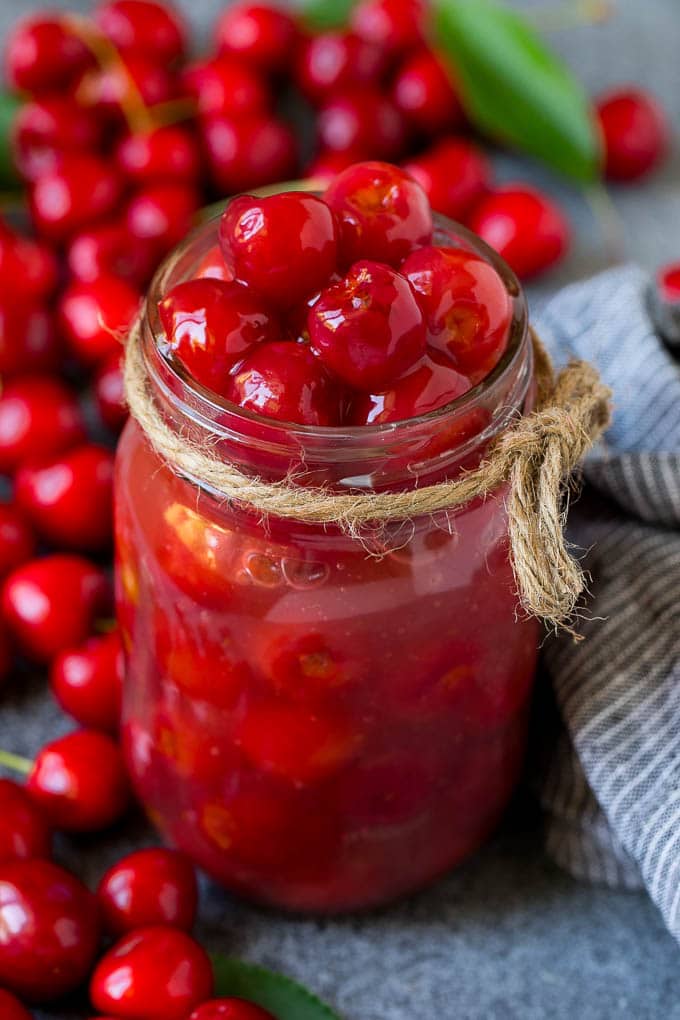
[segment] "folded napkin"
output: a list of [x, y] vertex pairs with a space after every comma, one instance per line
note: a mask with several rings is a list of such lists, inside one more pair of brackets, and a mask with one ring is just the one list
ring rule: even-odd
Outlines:
[[543, 653], [564, 728], [542, 781], [541, 798], [548, 815], [547, 847], [557, 862], [579, 877], [632, 888], [644, 886], [657, 904], [671, 933], [680, 940], [680, 367], [656, 335], [646, 305], [647, 277], [636, 267], [622, 267], [565, 289], [548, 304], [535, 325], [558, 365], [573, 356], [593, 361], [614, 393], [614, 422], [604, 439], [589, 456], [584, 468], [585, 489], [570, 511], [569, 539], [585, 553], [583, 563], [590, 576], [591, 596], [579, 627], [586, 640], [576, 644], [567, 636], [548, 640]]

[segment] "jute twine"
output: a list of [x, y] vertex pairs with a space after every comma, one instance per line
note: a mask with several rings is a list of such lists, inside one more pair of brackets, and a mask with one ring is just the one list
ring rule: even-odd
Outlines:
[[407, 491], [339, 493], [320, 487], [302, 487], [289, 479], [273, 482], [251, 476], [216, 456], [209, 439], [200, 444], [171, 428], [165, 421], [154, 400], [141, 349], [141, 318], [133, 327], [128, 338], [125, 363], [125, 391], [129, 408], [157, 453], [175, 469], [205, 483], [228, 500], [237, 501], [261, 513], [313, 524], [332, 524], [357, 537], [367, 526], [385, 522], [397, 522], [458, 508], [509, 483], [507, 504], [511, 557], [521, 605], [529, 613], [573, 634], [570, 623], [585, 583], [583, 571], [566, 547], [564, 533], [567, 483], [572, 472], [609, 423], [611, 393], [590, 363], [574, 360], [555, 377], [549, 355], [536, 335], [532, 333], [538, 398], [535, 412], [518, 419], [495, 440], [486, 458], [476, 470], [461, 473], [454, 479]]

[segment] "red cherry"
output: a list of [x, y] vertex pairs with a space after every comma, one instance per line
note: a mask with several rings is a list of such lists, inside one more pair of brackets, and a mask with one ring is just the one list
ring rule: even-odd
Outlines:
[[147, 57], [150, 53], [159, 64], [171, 64], [183, 57], [186, 46], [186, 28], [177, 10], [167, 4], [146, 0], [109, 0], [95, 10], [94, 19], [98, 27], [121, 53], [134, 53]]
[[127, 808], [130, 794], [127, 776], [119, 747], [109, 736], [97, 731], [82, 729], [46, 744], [37, 755], [27, 781], [26, 788], [54, 827], [65, 831], [92, 832], [107, 828], [119, 819]]
[[491, 179], [491, 169], [486, 159], [475, 145], [463, 139], [450, 138], [442, 141], [423, 155], [406, 163], [405, 168], [423, 188], [434, 210], [454, 220], [464, 220], [471, 207], [485, 194]]
[[197, 145], [191, 133], [181, 126], [171, 125], [129, 135], [121, 140], [116, 150], [116, 159], [119, 170], [129, 180], [137, 184], [155, 183], [159, 181], [192, 182], [198, 177], [200, 169], [200, 159]]
[[263, 307], [259, 299], [247, 288], [239, 283], [206, 278], [182, 283], [173, 288], [158, 305], [168, 347], [195, 379], [208, 388], [221, 393], [225, 392], [230, 371], [246, 354], [253, 344], [276, 341], [281, 336], [278, 324]]
[[200, 205], [200, 197], [194, 188], [185, 184], [161, 183], [151, 185], [140, 191], [131, 199], [126, 212], [126, 225], [133, 244], [140, 240], [144, 243], [152, 245], [159, 257], [165, 254], [183, 239], [193, 226], [194, 216]]
[[494, 368], [507, 346], [512, 316], [512, 305], [503, 282], [494, 268], [483, 259], [461, 249], [429, 247], [414, 251], [402, 265], [401, 271], [416, 292], [426, 316], [429, 343], [449, 356], [456, 368], [476, 384]]
[[15, 481], [15, 496], [17, 503], [41, 537], [57, 547], [86, 551], [96, 551], [107, 547], [112, 539], [113, 497], [113, 454], [103, 447], [87, 443], [61, 454], [28, 462], [18, 469]]
[[349, 151], [345, 152], [322, 151], [315, 156], [305, 169], [305, 177], [325, 183], [329, 183], [341, 172], [360, 160], [360, 154], [356, 154]]
[[226, 264], [223, 257], [220, 245], [216, 244], [209, 249], [194, 272], [194, 278], [198, 279], [207, 278], [219, 279], [227, 282], [233, 280], [233, 274]]
[[119, 432], [127, 420], [128, 416], [124, 393], [124, 387], [122, 369], [122, 355], [118, 353], [111, 356], [100, 365], [94, 380], [94, 397], [100, 417], [105, 425], [114, 432]]
[[8, 992], [0, 989], [0, 1016], [5, 1020], [33, 1020], [30, 1014], [18, 1000]]
[[11, 473], [20, 464], [37, 456], [56, 454], [66, 450], [84, 438], [84, 423], [76, 397], [66, 385], [46, 376], [23, 376], [7, 383], [0, 396], [0, 472]]
[[211, 963], [206, 953], [190, 936], [175, 928], [154, 925], [123, 936], [100, 960], [91, 979], [90, 994], [95, 1009], [113, 1012], [117, 1017], [132, 1020], [184, 1020], [196, 1006], [210, 998], [213, 988], [213, 979]]
[[11, 299], [0, 299], [0, 371], [4, 378], [24, 374], [28, 372], [54, 372], [59, 367], [61, 348], [53, 317], [46, 308], [28, 302], [24, 303], [15, 299], [16, 288], [10, 284]]
[[35, 537], [30, 526], [15, 504], [9, 503], [0, 503], [0, 577], [4, 577], [10, 572], [28, 560], [34, 555], [36, 542]]
[[426, 330], [423, 314], [407, 279], [381, 263], [364, 260], [354, 264], [341, 282], [326, 289], [309, 313], [309, 329], [312, 348], [326, 366], [348, 384], [360, 389], [372, 390], [383, 387], [413, 366], [425, 352]]
[[465, 125], [465, 115], [451, 74], [445, 62], [435, 53], [426, 48], [409, 57], [398, 71], [392, 86], [392, 99], [397, 108], [420, 134], [434, 136]]
[[78, 84], [75, 93], [78, 102], [115, 121], [125, 121], [124, 109], [142, 103], [146, 108], [170, 101], [176, 94], [176, 82], [166, 67], [145, 56], [131, 52], [115, 62], [85, 73]]
[[193, 926], [196, 914], [198, 893], [194, 869], [189, 859], [179, 852], [163, 848], [151, 848], [132, 853], [120, 860], [109, 869], [100, 882], [97, 893], [103, 924], [107, 932], [117, 936], [141, 928], [154, 925], [167, 925], [189, 931]]
[[51, 297], [57, 287], [58, 273], [57, 261], [54, 254], [45, 244], [17, 234], [0, 224], [0, 294], [12, 294], [17, 299], [40, 302]]
[[328, 31], [309, 38], [301, 46], [295, 69], [296, 82], [301, 91], [312, 101], [318, 103], [333, 94], [357, 87], [377, 85], [385, 69], [384, 55], [380, 49], [348, 31]]
[[189, 1020], [277, 1020], [272, 1014], [256, 1005], [239, 998], [226, 998], [209, 1001], [200, 1006], [190, 1015]]
[[388, 422], [403, 421], [429, 413], [450, 403], [470, 389], [470, 381], [453, 367], [450, 361], [433, 352], [427, 355], [414, 368], [395, 383], [390, 389], [370, 394], [358, 394], [352, 402], [351, 424], [356, 426], [384, 424]]
[[140, 287], [146, 284], [152, 276], [159, 259], [152, 243], [144, 242], [137, 238], [133, 240], [123, 224], [113, 221], [100, 223], [86, 229], [76, 235], [69, 244], [67, 256], [69, 270], [76, 280], [85, 283], [92, 283], [102, 277], [114, 276]]
[[117, 174], [103, 161], [92, 155], [71, 153], [62, 155], [58, 166], [37, 179], [31, 187], [30, 198], [32, 217], [37, 231], [52, 242], [61, 243], [83, 228], [113, 212], [121, 195], [121, 185]]
[[67, 95], [56, 95], [35, 98], [21, 107], [16, 116], [13, 127], [13, 149], [16, 166], [26, 180], [35, 181], [46, 172], [51, 172], [58, 168], [61, 153], [93, 150], [97, 148], [101, 135], [100, 126], [93, 114]]
[[667, 302], [672, 303], [680, 302], [680, 262], [674, 262], [661, 267], [656, 274], [656, 284], [662, 299]]
[[49, 858], [51, 854], [51, 834], [46, 820], [24, 788], [7, 779], [0, 779], [0, 809], [2, 820], [0, 828], [0, 863], [16, 859]]
[[95, 898], [76, 877], [49, 861], [34, 859], [5, 862], [0, 868], [0, 983], [27, 1001], [41, 1003], [56, 999], [78, 987], [88, 974], [98, 948], [99, 928]]
[[227, 117], [245, 117], [266, 115], [273, 103], [267, 85], [258, 72], [236, 60], [225, 58], [218, 58], [194, 63], [185, 68], [182, 74], [183, 90], [196, 101], [199, 115], [223, 115]]
[[352, 10], [350, 22], [353, 29], [361, 37], [379, 47], [393, 58], [402, 54], [413, 47], [422, 39], [425, 8], [424, 0], [362, 0]]
[[404, 148], [406, 136], [403, 118], [390, 99], [370, 86], [330, 97], [320, 110], [317, 121], [317, 129], [320, 142], [325, 149], [340, 152], [351, 151], [360, 153], [365, 157], [373, 156], [379, 159], [390, 159], [398, 157]]
[[469, 227], [500, 254], [520, 278], [526, 279], [536, 275], [558, 262], [565, 254], [569, 245], [571, 231], [565, 215], [555, 202], [537, 189], [522, 185], [507, 185], [492, 192], [475, 207], [469, 219]]
[[239, 3], [229, 6], [216, 24], [215, 33], [219, 53], [236, 56], [260, 70], [268, 73], [286, 70], [297, 38], [297, 27], [293, 18], [285, 11], [275, 6]]
[[322, 200], [310, 194], [299, 192], [288, 192], [263, 198], [243, 196], [231, 201], [221, 218], [219, 232], [221, 248], [227, 265], [237, 279], [242, 281], [264, 298], [279, 306], [290, 307], [324, 285], [335, 269], [337, 253], [337, 231], [332, 213]]
[[670, 129], [665, 112], [655, 97], [636, 87], [625, 87], [609, 91], [597, 101], [596, 111], [604, 143], [606, 176], [613, 180], [630, 181], [643, 177], [656, 167], [667, 153], [670, 143]]
[[84, 645], [61, 652], [52, 662], [50, 670], [50, 687], [61, 708], [86, 727], [117, 733], [120, 721], [122, 681], [124, 673], [124, 656], [119, 632], [115, 630], [107, 634], [89, 639]]
[[259, 345], [244, 360], [235, 374], [231, 377], [228, 395], [233, 402], [251, 411], [276, 420], [316, 426], [329, 426], [339, 424], [340, 412], [340, 399], [339, 394], [323, 367], [307, 347], [289, 342]]
[[432, 215], [425, 191], [406, 173], [390, 164], [370, 162], [357, 164], [340, 173], [328, 187], [324, 199], [335, 214], [340, 224], [341, 252], [343, 262], [348, 265], [361, 258], [368, 258], [397, 266], [415, 247], [431, 243], [433, 227]]
[[122, 342], [138, 312], [141, 300], [139, 292], [123, 280], [113, 276], [101, 276], [89, 283], [75, 281], [63, 292], [59, 305], [59, 316], [63, 334], [73, 351], [84, 364], [93, 365], [120, 351]]
[[14, 26], [7, 39], [5, 50], [5, 75], [10, 88], [20, 91], [32, 92], [57, 91], [68, 86], [76, 74], [91, 62], [91, 58], [83, 43], [73, 34], [58, 16], [41, 15], [23, 19]]
[[48, 662], [62, 650], [81, 644], [88, 637], [96, 617], [107, 610], [110, 599], [109, 584], [103, 572], [83, 558], [70, 555], [55, 554], [27, 562], [12, 572], [5, 581], [2, 596], [2, 613], [10, 630], [30, 658], [39, 662]]
[[272, 117], [232, 118], [220, 115], [206, 118], [201, 125], [202, 135], [208, 166], [213, 183], [220, 193], [226, 195], [249, 189], [254, 189], [277, 181], [289, 179], [294, 176], [297, 164], [297, 144], [295, 136], [287, 124]]

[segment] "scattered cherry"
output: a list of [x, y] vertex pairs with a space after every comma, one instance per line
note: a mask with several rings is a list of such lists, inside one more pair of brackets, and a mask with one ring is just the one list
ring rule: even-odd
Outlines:
[[94, 1007], [103, 1012], [109, 1011], [124, 1020], [185, 1020], [193, 1009], [210, 998], [213, 988], [212, 968], [207, 954], [191, 937], [179, 929], [166, 926], [144, 927], [122, 937], [101, 959], [96, 967], [90, 983], [90, 995]]
[[86, 727], [116, 733], [120, 724], [122, 685], [124, 670], [124, 657], [121, 639], [117, 629], [106, 634], [88, 639], [85, 644], [59, 653], [51, 664], [50, 673], [50, 688], [61, 708]]
[[59, 303], [59, 317], [63, 333], [72, 350], [85, 365], [94, 365], [120, 350], [122, 342], [139, 309], [141, 298], [139, 291], [123, 280], [114, 276], [102, 275], [89, 283], [74, 281], [65, 290]]
[[491, 170], [487, 160], [476, 145], [464, 139], [450, 138], [438, 143], [421, 156], [406, 163], [405, 168], [423, 188], [429, 199], [432, 209], [454, 220], [465, 220], [470, 210], [488, 189], [491, 179]]
[[376, 46], [347, 31], [329, 31], [311, 37], [302, 44], [296, 61], [295, 76], [298, 87], [312, 102], [319, 103], [334, 94], [357, 87], [377, 85], [385, 69], [384, 53]]
[[462, 127], [465, 123], [465, 115], [450, 72], [445, 62], [435, 53], [427, 49], [422, 49], [412, 55], [403, 63], [394, 80], [391, 94], [395, 106], [420, 134], [433, 136]]
[[0, 778], [0, 815], [2, 822], [0, 829], [0, 865], [9, 860], [40, 858], [50, 859], [51, 851], [51, 834], [46, 819], [24, 788], [10, 780]]
[[245, 359], [231, 378], [227, 395], [235, 403], [246, 409], [276, 420], [315, 426], [328, 426], [340, 424], [340, 395], [337, 387], [327, 374], [319, 359], [315, 358], [308, 347], [290, 342], [258, 345]]
[[397, 158], [403, 151], [406, 139], [406, 129], [402, 115], [389, 98], [373, 87], [369, 86], [346, 91], [329, 98], [320, 109], [317, 120], [317, 130], [320, 144], [329, 151], [359, 153], [365, 158], [371, 155], [381, 159]]
[[57, 90], [68, 86], [73, 80], [77, 73], [90, 63], [91, 58], [83, 43], [69, 30], [58, 16], [39, 16], [21, 19], [10, 32], [5, 49], [5, 72], [8, 83], [12, 89], [33, 93]]
[[608, 92], [597, 101], [596, 111], [603, 139], [606, 176], [613, 180], [630, 181], [642, 178], [658, 166], [668, 150], [670, 142], [670, 130], [665, 112], [655, 97], [638, 88], [630, 87]]
[[352, 27], [359, 36], [377, 46], [392, 58], [402, 55], [422, 39], [425, 8], [424, 0], [361, 0], [352, 10], [350, 21]]
[[287, 66], [297, 38], [297, 27], [293, 18], [284, 10], [274, 6], [243, 3], [228, 6], [216, 25], [217, 48], [220, 53], [238, 57], [259, 70], [270, 73], [284, 70]]
[[131, 83], [134, 89], [135, 101], [148, 108], [171, 101], [176, 96], [176, 85], [174, 77], [168, 69], [148, 56], [143, 56], [136, 52], [132, 52], [94, 70], [88, 71], [82, 76], [75, 93], [78, 102], [92, 110], [113, 128], [123, 127], [126, 122], [125, 112], [130, 99]]
[[40, 1003], [52, 1001], [77, 988], [89, 973], [98, 947], [99, 925], [95, 898], [77, 878], [51, 862], [41, 859], [6, 861], [0, 867], [0, 930], [4, 934], [0, 940], [0, 983], [26, 1001]]
[[152, 925], [167, 925], [190, 932], [195, 920], [198, 894], [194, 869], [189, 859], [178, 851], [162, 848], [149, 848], [132, 853], [121, 859], [109, 869], [100, 882], [97, 893], [100, 912], [105, 930], [116, 936]]
[[205, 118], [200, 125], [203, 145], [209, 171], [214, 187], [222, 194], [231, 194], [248, 189], [254, 189], [276, 181], [289, 179], [295, 174], [297, 163], [297, 141], [289, 125], [282, 121], [268, 115], [236, 116], [215, 115]]
[[268, 113], [272, 104], [272, 98], [266, 83], [261, 74], [236, 59], [224, 57], [215, 59], [199, 61], [186, 67], [182, 74], [182, 83], [184, 91], [197, 102], [199, 116], [207, 116], [215, 114], [230, 117], [264, 116]]
[[[30, 372], [54, 372], [60, 364], [61, 346], [53, 315], [48, 308], [28, 301], [22, 302], [13, 298], [0, 299], [0, 372], [4, 378], [21, 375]], [[14, 292], [14, 285], [8, 284], [9, 292]]]
[[115, 171], [101, 159], [96, 156], [84, 153], [63, 153], [57, 167], [40, 176], [31, 186], [30, 199], [32, 218], [38, 233], [54, 243], [64, 243], [78, 231], [113, 212], [121, 195], [121, 182]]
[[103, 221], [81, 231], [70, 240], [67, 252], [68, 267], [74, 280], [90, 284], [102, 277], [118, 277], [136, 287], [141, 287], [149, 281], [157, 265], [157, 255], [153, 243], [135, 238], [134, 245], [124, 224], [116, 221]]
[[53, 252], [48, 246], [31, 238], [22, 236], [10, 230], [0, 220], [0, 293], [5, 294], [11, 293], [17, 298], [37, 303], [51, 298], [57, 286], [58, 274], [57, 261]]
[[24, 178], [32, 182], [46, 172], [58, 169], [61, 153], [66, 152], [91, 151], [98, 147], [101, 135], [101, 127], [94, 115], [75, 101], [73, 97], [66, 95], [36, 96], [20, 108], [14, 121], [12, 139], [15, 163]]
[[188, 130], [178, 125], [169, 125], [142, 132], [130, 134], [123, 138], [117, 147], [115, 155], [118, 168], [128, 181], [141, 185], [163, 181], [192, 183], [196, 181], [200, 172], [200, 155], [196, 141]]
[[15, 503], [0, 503], [0, 578], [4, 578], [9, 573], [27, 561], [31, 559], [35, 552], [36, 540], [30, 525]]
[[0, 1016], [5, 1020], [33, 1020], [32, 1016], [19, 1001], [10, 993], [0, 988]]
[[19, 465], [37, 457], [55, 455], [68, 449], [84, 438], [84, 421], [75, 395], [65, 384], [47, 376], [31, 375], [7, 382], [0, 396], [0, 471], [11, 474]]
[[273, 1014], [252, 1003], [240, 998], [226, 998], [213, 1000], [203, 1004], [191, 1013], [189, 1020], [276, 1020]]
[[94, 397], [100, 417], [105, 425], [114, 432], [119, 432], [126, 422], [128, 415], [125, 401], [122, 368], [122, 355], [118, 353], [112, 355], [102, 363], [97, 371], [94, 382]]
[[329, 183], [340, 173], [358, 161], [359, 155], [350, 151], [341, 152], [327, 151], [321, 151], [306, 165], [305, 176], [316, 181]]
[[90, 634], [95, 618], [108, 610], [110, 598], [110, 586], [102, 570], [81, 557], [63, 554], [54, 554], [27, 562], [15, 569], [5, 580], [2, 593], [2, 614], [9, 629], [28, 657], [38, 662], [49, 662], [59, 652], [84, 642]]
[[94, 13], [95, 22], [106, 37], [115, 45], [119, 52], [126, 54], [132, 53], [145, 55], [152, 53], [159, 64], [172, 64], [183, 57], [186, 47], [186, 30], [176, 10], [167, 4], [146, 0], [109, 0], [97, 8]]
[[191, 230], [194, 216], [201, 202], [194, 187], [186, 184], [162, 182], [149, 185], [141, 190], [131, 199], [127, 209], [125, 221], [132, 245], [139, 241], [153, 246], [158, 259], [169, 251]]

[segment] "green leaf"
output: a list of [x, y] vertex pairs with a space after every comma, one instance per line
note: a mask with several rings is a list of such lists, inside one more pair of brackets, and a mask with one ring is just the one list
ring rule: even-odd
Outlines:
[[582, 183], [591, 182], [600, 175], [601, 163], [600, 141], [585, 92], [566, 66], [552, 53], [522, 17], [495, 0], [433, 0], [435, 42], [448, 59], [459, 83], [464, 104], [472, 121], [488, 135], [537, 157], [564, 174]]
[[16, 183], [17, 177], [13, 162], [11, 150], [11, 130], [21, 101], [14, 96], [6, 93], [0, 93], [0, 186]]
[[355, 0], [302, 0], [301, 10], [304, 20], [312, 28], [318, 30], [325, 30], [342, 27], [347, 25], [352, 8]]
[[243, 961], [214, 954], [212, 958], [215, 977], [215, 995], [221, 997], [239, 997], [252, 1002], [271, 1012], [279, 1020], [341, 1020], [338, 1014], [322, 1002], [302, 985], [283, 975]]

